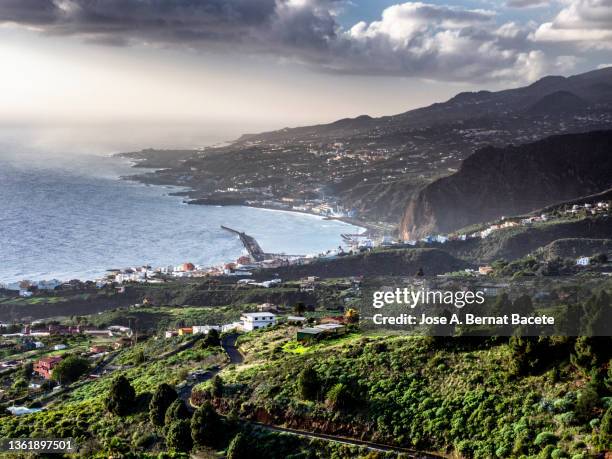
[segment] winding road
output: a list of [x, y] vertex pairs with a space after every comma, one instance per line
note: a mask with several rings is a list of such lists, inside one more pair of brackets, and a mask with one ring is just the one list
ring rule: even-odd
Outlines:
[[183, 386], [177, 388], [178, 397], [184, 400], [188, 408], [194, 408], [194, 406], [191, 402], [191, 396], [193, 388], [198, 384], [211, 379], [229, 364], [238, 364], [242, 363], [244, 359], [242, 355], [235, 345], [239, 334], [229, 334], [222, 337], [221, 344], [230, 361], [226, 364], [210, 370], [203, 374], [198, 378], [196, 378], [191, 381], [188, 380]]

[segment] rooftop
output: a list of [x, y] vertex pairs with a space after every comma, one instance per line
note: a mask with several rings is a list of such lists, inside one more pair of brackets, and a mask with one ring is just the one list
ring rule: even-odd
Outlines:
[[271, 317], [276, 317], [276, 315], [272, 313], [268, 312], [259, 312], [255, 313], [243, 313], [242, 315], [244, 316], [253, 318], [268, 317], [273, 316]]

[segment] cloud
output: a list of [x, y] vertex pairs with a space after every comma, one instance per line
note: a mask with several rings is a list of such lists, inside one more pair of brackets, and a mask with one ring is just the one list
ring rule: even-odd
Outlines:
[[509, 0], [506, 2], [506, 6], [512, 8], [536, 8], [545, 6], [550, 4], [550, 0]]
[[75, 35], [88, 42], [119, 46], [135, 43], [159, 46], [180, 45], [198, 49], [222, 48], [226, 51], [267, 54], [293, 60], [323, 71], [371, 75], [398, 75], [457, 81], [488, 81], [501, 79], [516, 82], [534, 79], [557, 66], [556, 61], [532, 46], [535, 28], [509, 23], [498, 26], [495, 13], [491, 11], [414, 2], [393, 5], [383, 10], [379, 21], [359, 22], [346, 30], [338, 24], [337, 15], [348, 0], [18, 0], [3, 0], [0, 4], [0, 22], [10, 22], [35, 28], [46, 34]]
[[497, 27], [495, 13], [485, 10], [470, 10], [416, 2], [392, 6], [384, 10], [381, 19], [370, 23], [360, 22], [345, 33], [337, 44], [340, 49], [335, 54], [338, 58], [329, 64], [330, 68], [346, 72], [361, 72], [373, 74], [383, 74], [408, 75], [428, 78], [435, 74], [437, 79], [475, 82], [489, 80], [530, 81], [550, 69], [552, 65], [541, 51], [530, 49], [531, 45], [528, 38], [531, 31], [514, 23], [507, 23]]
[[560, 11], [552, 21], [541, 24], [533, 35], [533, 41], [540, 42], [576, 43], [583, 48], [604, 49], [612, 49], [612, 0], [569, 0], [565, 7]]

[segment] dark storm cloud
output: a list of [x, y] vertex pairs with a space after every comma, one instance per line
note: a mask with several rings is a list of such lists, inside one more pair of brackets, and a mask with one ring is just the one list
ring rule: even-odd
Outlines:
[[274, 0], [177, 0], [173, 1], [161, 0], [11, 0], [0, 3], [0, 20], [41, 27], [46, 32], [58, 34], [68, 34], [83, 35], [103, 40], [136, 39], [166, 42], [185, 42], [215, 39], [233, 40], [247, 38], [244, 36], [268, 23], [274, 14], [276, 6]]
[[0, 3], [0, 20], [32, 25], [49, 24], [53, 22], [56, 18], [57, 8], [52, 0], [6, 0]]
[[[346, 0], [9, 0], [0, 1], [0, 22], [9, 22], [36, 27], [44, 33], [79, 36], [89, 42], [119, 46], [135, 43], [163, 45], [183, 45], [198, 49], [220, 48], [249, 53], [264, 53], [294, 60], [324, 71], [355, 74], [416, 76], [444, 80], [466, 81], [521, 78], [530, 79], [554, 68], [554, 62], [535, 48], [528, 38], [529, 31], [513, 23], [497, 25], [495, 12], [416, 2], [408, 2], [390, 6], [383, 11], [380, 19], [369, 23], [359, 22], [349, 29], [342, 28], [336, 20], [335, 10], [347, 4]], [[538, 0], [509, 0], [516, 2], [532, 2]]]

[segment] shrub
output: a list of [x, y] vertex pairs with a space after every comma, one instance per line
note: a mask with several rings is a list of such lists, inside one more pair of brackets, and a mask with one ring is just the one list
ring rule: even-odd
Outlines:
[[575, 413], [570, 411], [570, 412], [563, 413], [556, 416], [556, 419], [564, 426], [569, 426], [577, 424], [577, 418], [575, 414]]
[[544, 431], [537, 435], [537, 436], [534, 442], [535, 445], [543, 447], [549, 445], [554, 445], [558, 441], [558, 437], [554, 434], [551, 432]]
[[551, 445], [546, 445], [540, 452], [537, 456], [537, 459], [551, 459], [552, 455], [552, 451], [553, 452], [555, 448]]
[[326, 402], [329, 407], [336, 410], [349, 408], [351, 403], [351, 397], [349, 392], [346, 386], [341, 383], [336, 383], [327, 393], [326, 398]]
[[201, 343], [201, 347], [205, 348], [210, 347], [215, 347], [220, 346], [221, 342], [220, 338], [219, 333], [216, 329], [211, 329], [205, 336], [202, 340]]
[[251, 457], [250, 446], [246, 436], [242, 433], [238, 433], [231, 441], [227, 450], [227, 459], [246, 459]]
[[567, 458], [568, 456], [566, 452], [559, 448], [558, 448], [551, 452], [551, 459], [560, 459]]

